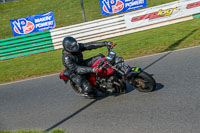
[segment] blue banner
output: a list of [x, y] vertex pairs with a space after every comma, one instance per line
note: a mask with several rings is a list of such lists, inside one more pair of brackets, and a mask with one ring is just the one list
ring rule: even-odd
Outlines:
[[147, 7], [147, 3], [146, 0], [100, 0], [101, 11], [103, 16], [108, 15], [119, 13], [120, 13], [124, 12], [138, 9], [142, 8]]
[[23, 18], [12, 20], [10, 20], [10, 22], [14, 37], [15, 36], [23, 35], [27, 34], [37, 32], [51, 29], [55, 27], [55, 21], [52, 10], [51, 12], [43, 13], [44, 14], [35, 15]]

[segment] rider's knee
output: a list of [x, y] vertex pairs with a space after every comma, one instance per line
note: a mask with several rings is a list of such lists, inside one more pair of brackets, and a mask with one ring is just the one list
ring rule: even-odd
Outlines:
[[85, 92], [90, 93], [92, 91], [92, 87], [90, 83], [86, 81], [83, 81], [82, 83], [82, 87]]

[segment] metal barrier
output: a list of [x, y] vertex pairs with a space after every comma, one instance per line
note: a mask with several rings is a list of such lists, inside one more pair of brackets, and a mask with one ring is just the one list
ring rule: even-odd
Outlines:
[[42, 31], [44, 32], [40, 32], [26, 35], [0, 40], [0, 60], [3, 60], [17, 57], [27, 55], [43, 52], [49, 51], [54, 49], [52, 42], [51, 36], [49, 31]]
[[52, 41], [55, 49], [61, 49], [62, 47], [62, 41], [64, 37], [68, 36], [72, 36], [76, 38], [79, 42], [83, 43], [101, 40], [119, 36], [146, 30], [155, 28], [168, 25], [173, 24], [180, 22], [191, 20], [193, 19], [193, 16], [189, 16], [164, 22], [150, 25], [132, 29], [126, 29], [125, 22], [123, 16], [115, 16], [117, 17], [112, 17], [113, 22], [110, 20], [103, 19], [96, 21], [92, 21], [89, 23], [84, 23], [84, 25], [79, 24], [62, 28], [54, 29], [55, 30], [50, 30], [52, 37]]
[[[188, 0], [184, 0], [180, 1], [176, 1], [157, 6], [144, 9], [127, 13], [124, 14], [97, 20], [65, 27], [50, 30], [53, 44], [56, 50], [62, 48], [62, 41], [64, 37], [68, 36], [72, 36], [82, 43], [96, 41], [110, 38], [132, 33], [146, 30], [163, 26], [194, 19], [199, 17], [199, 15], [197, 15], [193, 17], [194, 14], [199, 13], [200, 13], [200, 6], [198, 0], [186, 1]], [[140, 22], [142, 21], [137, 21], [134, 23], [130, 21], [133, 16], [144, 21]], [[133, 28], [129, 28], [130, 24], [130, 22], [133, 26]], [[155, 13], [158, 13], [159, 11], [160, 15], [155, 15]], [[192, 3], [195, 1], [197, 3]], [[136, 16], [139, 14], [141, 16]], [[154, 18], [158, 18], [159, 19], [154, 19]]]
[[56, 29], [50, 30], [54, 47], [56, 48], [54, 49], [58, 49], [62, 48], [61, 43], [64, 37], [68, 36], [72, 36], [81, 42], [88, 42], [100, 40], [103, 38], [104, 39], [106, 39], [106, 37], [111, 35], [117, 32], [119, 32], [125, 29], [125, 24], [123, 16], [125, 15], [119, 15], [115, 16], [97, 20], [79, 24], [74, 25]]

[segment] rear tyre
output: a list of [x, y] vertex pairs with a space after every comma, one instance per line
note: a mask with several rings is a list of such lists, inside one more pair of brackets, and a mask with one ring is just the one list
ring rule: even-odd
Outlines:
[[147, 73], [143, 71], [136, 76], [131, 79], [132, 80], [131, 82], [135, 89], [136, 88], [138, 91], [143, 92], [151, 92], [155, 90], [156, 84], [156, 83], [153, 77]]
[[76, 86], [76, 84], [72, 81], [70, 79], [70, 83], [72, 87], [72, 88], [75, 92], [77, 95], [83, 96], [83, 92], [82, 88]]
[[[86, 94], [85, 96], [83, 89], [81, 87], [77, 87], [75, 83], [74, 82], [70, 80], [70, 85], [71, 83], [72, 89], [76, 92], [74, 93], [80, 96], [84, 96], [85, 98]], [[97, 92], [95, 91], [90, 93], [92, 93], [92, 95], [96, 96]], [[90, 97], [88, 96], [89, 99], [92, 99], [94, 97]]]

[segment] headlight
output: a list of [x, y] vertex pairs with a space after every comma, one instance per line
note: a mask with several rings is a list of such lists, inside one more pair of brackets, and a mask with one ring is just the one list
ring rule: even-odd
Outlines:
[[115, 62], [116, 66], [118, 69], [123, 67], [124, 63], [124, 59], [121, 57], [116, 57]]
[[116, 64], [121, 63], [125, 62], [123, 61], [125, 60], [121, 57], [116, 57], [115, 62]]
[[113, 61], [113, 57], [109, 56], [107, 56], [106, 59], [106, 61], [111, 62]]
[[111, 51], [109, 54], [109, 56], [110, 56], [114, 58], [116, 57], [116, 52], [115, 51]]

